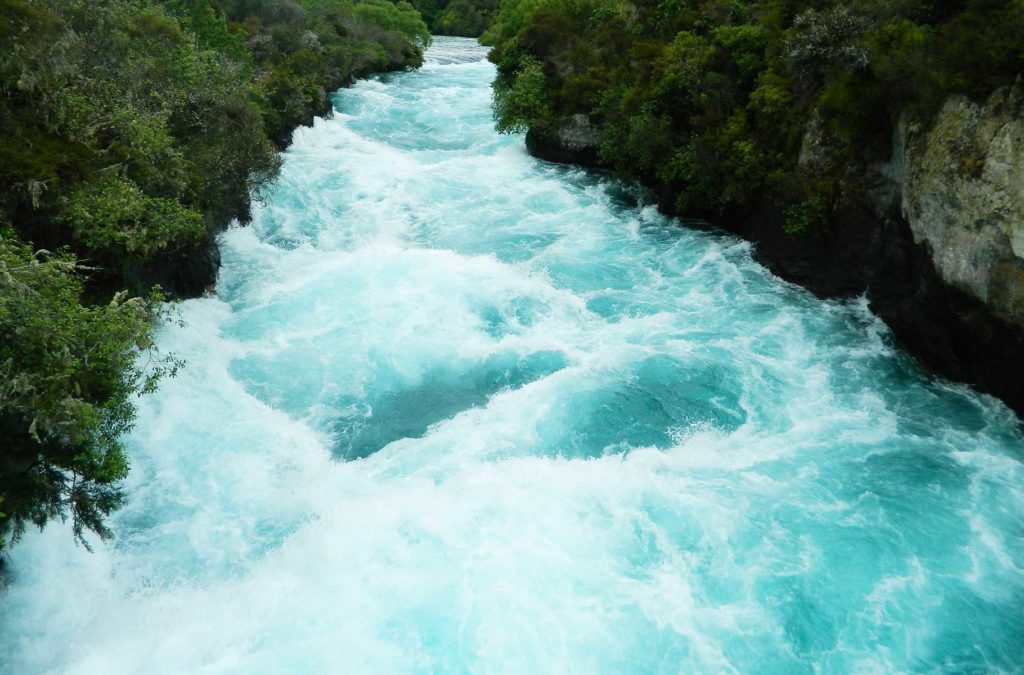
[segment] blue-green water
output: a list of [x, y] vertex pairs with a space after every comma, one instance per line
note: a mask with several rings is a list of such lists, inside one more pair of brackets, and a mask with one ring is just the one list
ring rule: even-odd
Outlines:
[[142, 402], [138, 429], [128, 440], [133, 459], [129, 505], [114, 518], [115, 540], [88, 555], [59, 526], [28, 536], [11, 554], [9, 587], [0, 601], [0, 670], [6, 673], [587, 673], [1020, 672], [1024, 659], [1024, 445], [1018, 421], [1000, 402], [931, 378], [893, 347], [885, 329], [861, 302], [828, 303], [773, 278], [750, 259], [749, 245], [725, 236], [680, 228], [600, 177], [530, 159], [520, 138], [494, 134], [489, 107], [493, 69], [474, 42], [440, 39], [423, 70], [360, 83], [335, 98], [340, 115], [297, 133], [283, 173], [248, 227], [227, 233], [218, 295], [181, 305], [187, 328], [167, 328], [160, 343], [188, 360], [187, 370]]

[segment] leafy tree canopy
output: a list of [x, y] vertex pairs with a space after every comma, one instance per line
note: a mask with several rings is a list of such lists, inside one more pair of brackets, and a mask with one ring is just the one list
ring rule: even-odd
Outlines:
[[160, 357], [153, 349], [153, 330], [165, 318], [160, 293], [148, 279], [177, 255], [199, 250], [234, 218], [246, 219], [251, 198], [280, 170], [279, 149], [289, 142], [292, 129], [332, 110], [327, 93], [368, 72], [419, 66], [430, 35], [415, 9], [402, 0], [0, 0], [0, 209], [0, 548], [29, 524], [41, 526], [53, 518], [70, 518], [79, 540], [87, 529], [105, 535], [104, 517], [122, 501], [120, 483], [129, 466], [119, 439], [134, 423], [134, 400], [181, 365], [172, 356]]
[[[505, 0], [483, 39], [496, 44], [491, 56], [500, 71], [495, 86], [495, 115], [499, 130], [553, 133], [571, 116], [582, 113], [602, 131], [601, 161], [623, 175], [659, 185], [675, 196], [676, 207], [687, 214], [713, 216], [741, 211], [768, 197], [788, 214], [786, 229], [794, 233], [820, 231], [838, 202], [857, 191], [868, 164], [888, 157], [894, 124], [902, 113], [927, 119], [951, 93], [985, 98], [997, 87], [1012, 84], [1024, 69], [1024, 0], [969, 0], [943, 4], [877, 0]], [[813, 131], [829, 151], [810, 166], [797, 162], [806, 133]]]

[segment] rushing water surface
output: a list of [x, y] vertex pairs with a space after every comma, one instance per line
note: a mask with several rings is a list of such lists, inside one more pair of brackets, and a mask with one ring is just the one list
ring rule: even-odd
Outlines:
[[750, 259], [749, 245], [724, 235], [681, 229], [602, 177], [530, 159], [520, 139], [494, 133], [489, 106], [493, 68], [473, 41], [438, 39], [423, 70], [366, 81], [336, 95], [339, 115], [297, 132], [282, 174], [249, 226], [226, 233], [218, 295], [181, 304], [186, 328], [167, 328], [160, 344], [188, 360], [188, 368], [142, 403], [138, 427], [128, 441], [133, 459], [129, 503], [114, 519], [115, 540], [87, 554], [57, 525], [15, 547], [0, 608], [0, 671], [7, 673], [398, 673], [405, 672], [614, 673], [1020, 671], [1024, 656], [1024, 447], [1018, 421], [1000, 402], [928, 377], [892, 345], [886, 330], [860, 302], [828, 303], [775, 279]]

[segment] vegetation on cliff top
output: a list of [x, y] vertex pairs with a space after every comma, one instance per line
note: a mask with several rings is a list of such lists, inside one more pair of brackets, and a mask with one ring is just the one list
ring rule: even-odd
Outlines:
[[41, 526], [50, 519], [70, 517], [79, 538], [86, 529], [105, 535], [104, 517], [119, 503], [127, 462], [119, 438], [133, 424], [133, 400], [180, 364], [172, 357], [155, 355], [142, 370], [136, 356], [151, 349], [154, 326], [164, 318], [147, 270], [172, 256], [200, 248], [234, 217], [246, 218], [250, 199], [280, 168], [278, 149], [288, 143], [293, 128], [331, 110], [327, 92], [364, 73], [418, 66], [430, 35], [415, 8], [400, 0], [0, 0], [0, 337], [0, 539], [18, 536], [29, 522]]
[[479, 37], [484, 33], [497, 13], [500, 0], [412, 0], [414, 5], [421, 15], [433, 34], [469, 37]]
[[620, 174], [659, 186], [682, 214], [710, 216], [739, 216], [766, 199], [785, 214], [789, 232], [821, 230], [838, 204], [863, 190], [867, 166], [888, 159], [895, 121], [904, 112], [925, 120], [953, 92], [980, 98], [1024, 73], [1024, 3], [1020, 0], [969, 0], [941, 4], [886, 0], [858, 0], [850, 4], [829, 0], [502, 0], [500, 12], [485, 38], [496, 43], [491, 57], [500, 71], [494, 88], [498, 128], [508, 131], [530, 130], [536, 137], [557, 143], [558, 129], [575, 114], [584, 114], [601, 132], [600, 160]]

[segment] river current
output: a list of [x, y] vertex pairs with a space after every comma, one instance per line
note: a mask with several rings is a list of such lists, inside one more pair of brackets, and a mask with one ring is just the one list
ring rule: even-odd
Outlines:
[[184, 325], [164, 328], [160, 347], [187, 359], [188, 367], [141, 403], [137, 428], [127, 440], [133, 464], [127, 506], [113, 517], [114, 540], [87, 553], [60, 524], [27, 536], [12, 550], [0, 606], [0, 673], [672, 673], [1021, 672], [1024, 656], [1024, 445], [1019, 421], [1001, 402], [929, 376], [897, 348], [863, 301], [826, 302], [775, 278], [751, 259], [749, 245], [726, 235], [680, 227], [606, 177], [529, 158], [520, 138], [493, 131], [489, 86], [495, 70], [473, 41], [438, 38], [423, 69], [360, 82], [335, 96], [336, 116], [297, 131], [280, 178], [265, 194], [251, 225], [226, 232], [217, 295], [180, 304]]

